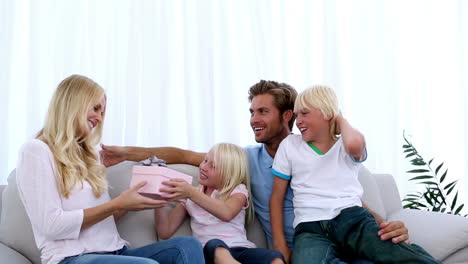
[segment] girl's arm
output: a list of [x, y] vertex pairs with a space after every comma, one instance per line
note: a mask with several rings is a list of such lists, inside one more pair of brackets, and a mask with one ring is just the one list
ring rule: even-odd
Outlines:
[[284, 231], [283, 207], [284, 199], [289, 181], [285, 179], [275, 176], [273, 188], [270, 200], [270, 217], [272, 229], [273, 243], [274, 249], [280, 251], [283, 255], [288, 263], [290, 262], [291, 250], [289, 249], [285, 238]]
[[162, 197], [172, 200], [176, 200], [182, 198], [188, 198], [214, 216], [224, 221], [231, 221], [236, 216], [237, 216], [247, 202], [247, 197], [240, 193], [233, 194], [225, 200], [221, 200], [210, 197], [202, 192], [201, 192], [191, 185], [184, 181], [179, 179], [164, 182], [162, 183], [171, 187], [161, 188], [160, 191], [169, 193], [171, 193]]
[[366, 145], [364, 135], [356, 129], [351, 126], [341, 113], [337, 117], [336, 121], [337, 131], [340, 131], [343, 139], [343, 142], [346, 152], [353, 157], [356, 161], [360, 161], [365, 158], [365, 147]]
[[155, 216], [155, 230], [158, 236], [162, 239], [167, 239], [171, 237], [183, 222], [187, 214], [187, 212], [183, 205], [179, 203], [169, 212], [164, 208], [158, 208], [154, 210]]

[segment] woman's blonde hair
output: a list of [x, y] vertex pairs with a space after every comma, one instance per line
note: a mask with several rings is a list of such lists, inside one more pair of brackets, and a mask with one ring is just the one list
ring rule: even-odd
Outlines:
[[300, 93], [296, 99], [294, 108], [294, 112], [298, 112], [303, 109], [310, 109], [310, 107], [313, 107], [321, 111], [321, 112], [325, 118], [330, 119], [329, 123], [330, 125], [330, 135], [332, 139], [337, 139], [335, 131], [335, 123], [336, 119], [340, 112], [337, 97], [333, 89], [327, 86], [317, 85], [309, 88]]
[[[58, 86], [51, 100], [48, 111], [44, 127], [35, 137], [43, 139], [47, 143], [53, 154], [55, 161], [57, 173], [57, 186], [63, 197], [68, 198], [74, 186], [78, 183], [88, 182], [92, 188], [95, 196], [98, 197], [103, 193], [107, 185], [104, 166], [100, 164], [97, 151], [94, 147], [100, 142], [102, 134], [103, 122], [98, 123], [96, 127], [88, 133], [84, 132], [88, 129], [87, 115], [89, 110], [93, 108], [105, 94], [104, 89], [92, 80], [86, 77], [78, 75], [72, 75], [62, 81]], [[102, 120], [104, 120], [104, 113], [105, 109], [103, 109]]]
[[251, 201], [251, 195], [248, 159], [246, 152], [240, 147], [234, 144], [226, 143], [220, 143], [213, 146], [212, 148], [214, 160], [214, 167], [216, 171], [221, 178], [221, 183], [222, 187], [217, 197], [220, 199], [227, 199], [233, 190], [240, 184], [244, 184], [248, 190], [249, 196], [249, 206], [247, 212], [247, 217], [249, 222], [253, 215], [253, 204]]

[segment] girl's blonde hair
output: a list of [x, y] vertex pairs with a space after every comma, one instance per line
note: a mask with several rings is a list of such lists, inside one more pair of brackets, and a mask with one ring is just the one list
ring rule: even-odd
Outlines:
[[337, 97], [333, 89], [329, 87], [320, 85], [316, 85], [309, 88], [300, 93], [296, 99], [294, 108], [294, 112], [298, 112], [304, 109], [310, 109], [310, 107], [313, 107], [321, 111], [321, 112], [325, 118], [330, 119], [329, 123], [330, 125], [330, 135], [332, 139], [337, 139], [335, 131], [335, 123], [336, 119], [340, 112]]
[[218, 199], [227, 199], [233, 190], [240, 184], [244, 184], [249, 192], [249, 206], [247, 212], [247, 217], [249, 221], [252, 219], [253, 213], [253, 204], [251, 200], [250, 178], [249, 174], [248, 159], [246, 152], [240, 147], [234, 144], [226, 143], [220, 143], [213, 146], [212, 148], [214, 160], [214, 167], [216, 171], [221, 178], [222, 187], [218, 195]]
[[[104, 89], [92, 80], [86, 77], [78, 75], [72, 75], [62, 81], [58, 86], [54, 94], [50, 103], [44, 127], [37, 135], [36, 137], [44, 140], [48, 145], [54, 156], [57, 173], [57, 186], [62, 196], [68, 198], [71, 193], [73, 187], [80, 182], [87, 181], [92, 188], [95, 196], [98, 197], [106, 190], [107, 182], [105, 176], [105, 167], [99, 163], [98, 153], [94, 147], [100, 142], [102, 134], [103, 122], [101, 122], [92, 130], [88, 133], [84, 133], [88, 129], [88, 123], [87, 119], [88, 111], [94, 107], [105, 94]], [[103, 109], [102, 120], [104, 120], [104, 113], [105, 109]]]

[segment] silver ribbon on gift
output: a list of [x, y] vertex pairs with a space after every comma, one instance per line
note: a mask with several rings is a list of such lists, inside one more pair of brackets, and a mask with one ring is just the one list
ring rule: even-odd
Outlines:
[[155, 156], [152, 157], [141, 161], [139, 163], [144, 166], [154, 166], [167, 167], [166, 161], [158, 158]]

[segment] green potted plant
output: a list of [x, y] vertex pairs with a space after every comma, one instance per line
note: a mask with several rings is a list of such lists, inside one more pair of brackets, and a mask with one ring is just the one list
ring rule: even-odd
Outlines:
[[409, 194], [402, 200], [404, 208], [432, 211], [458, 215], [460, 215], [465, 205], [458, 200], [458, 193], [457, 184], [458, 180], [448, 182], [447, 177], [448, 169], [443, 169], [444, 161], [435, 167], [433, 163], [434, 157], [427, 162], [419, 153], [403, 132], [403, 136], [405, 143], [403, 146], [405, 156], [415, 168], [406, 172], [412, 176], [408, 181], [413, 181], [423, 186], [424, 191], [416, 191]]

